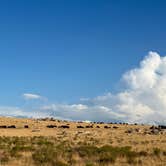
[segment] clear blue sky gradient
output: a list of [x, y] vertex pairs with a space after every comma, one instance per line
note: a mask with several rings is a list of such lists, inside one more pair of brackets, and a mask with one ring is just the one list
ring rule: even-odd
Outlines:
[[156, 51], [162, 55], [166, 53], [165, 47], [166, 39], [166, 0], [71, 0], [6, 0], [0, 2], [0, 77], [0, 105], [18, 105], [21, 101], [21, 94], [26, 93], [36, 93], [48, 97], [50, 101], [63, 102], [77, 101], [82, 97], [94, 97], [109, 91], [114, 91], [117, 83], [123, 73], [129, 69], [135, 67], [148, 51]]

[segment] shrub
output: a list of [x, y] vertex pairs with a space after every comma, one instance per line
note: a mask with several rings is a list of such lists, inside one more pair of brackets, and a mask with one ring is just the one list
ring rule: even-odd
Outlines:
[[33, 152], [32, 157], [35, 163], [39, 165], [47, 163], [54, 163], [55, 157], [56, 159], [57, 154], [53, 147], [51, 146], [43, 146], [37, 149]]
[[76, 150], [79, 154], [81, 157], [89, 156], [89, 157], [93, 155], [96, 155], [98, 152], [98, 148], [94, 146], [81, 146], [76, 149]]
[[154, 148], [153, 150], [153, 154], [157, 156], [159, 156], [161, 152], [162, 151], [158, 148]]
[[107, 145], [109, 146], [104, 146], [99, 148], [95, 146], [81, 146], [76, 149], [77, 152], [79, 153], [80, 157], [86, 158], [90, 158], [90, 157], [94, 156], [98, 158], [97, 161], [100, 163], [114, 163], [116, 161], [117, 157], [126, 157], [128, 162], [130, 163], [134, 163], [135, 158], [139, 155], [139, 153], [132, 151], [131, 152], [131, 147], [128, 146], [124, 147], [115, 147], [111, 146]]
[[10, 161], [9, 160], [9, 154], [7, 152], [3, 151], [1, 151], [0, 154], [0, 164], [3, 163]]
[[140, 151], [139, 154], [141, 156], [147, 156], [149, 154], [145, 151]]
[[163, 151], [163, 155], [166, 156], [166, 151]]
[[86, 166], [94, 166], [94, 164], [92, 163], [86, 163]]

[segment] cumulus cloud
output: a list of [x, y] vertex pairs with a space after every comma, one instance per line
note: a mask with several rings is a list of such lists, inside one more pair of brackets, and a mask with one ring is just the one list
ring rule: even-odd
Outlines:
[[[65, 104], [54, 104], [45, 106], [40, 110], [44, 111], [48, 111], [48, 114], [76, 120], [104, 121], [119, 121], [133, 123], [135, 122], [140, 123], [151, 123], [166, 124], [166, 57], [162, 57], [158, 54], [154, 52], [149, 52], [149, 54], [142, 60], [137, 68], [132, 69], [125, 73], [122, 77], [123, 82], [126, 88], [120, 92], [116, 94], [108, 93], [104, 95], [95, 97], [94, 99], [79, 100], [81, 104], [75, 104], [69, 105]], [[84, 104], [81, 103], [82, 101]]]
[[[59, 119], [74, 120], [101, 121], [105, 121], [137, 123], [162, 124], [166, 124], [166, 57], [162, 57], [155, 52], [150, 52], [140, 63], [138, 67], [130, 70], [123, 74], [121, 79], [125, 88], [119, 92], [114, 94], [110, 92], [106, 94], [92, 98], [80, 98], [79, 103], [67, 104], [51, 104], [47, 102], [34, 109], [29, 112], [22, 111], [19, 109], [13, 109], [13, 113], [11, 115], [19, 114], [26, 115], [34, 117], [54, 117]], [[23, 95], [24, 99], [29, 100], [39, 99], [43, 98], [39, 95], [27, 93]], [[5, 108], [4, 114], [11, 111], [10, 107], [9, 109]], [[0, 108], [0, 113], [2, 112], [2, 108]]]
[[[106, 117], [109, 117], [110, 119], [111, 112], [109, 112], [110, 109], [103, 106], [92, 106], [80, 104], [76, 104], [72, 105], [68, 104], [51, 104], [53, 105], [44, 106], [40, 108], [40, 111], [43, 112], [47, 112], [49, 116], [56, 116], [61, 117], [61, 119], [79, 120], [97, 121], [106, 120]], [[109, 120], [108, 118], [107, 120]]]
[[25, 100], [33, 100], [42, 99], [43, 97], [37, 94], [25, 93], [22, 95]]

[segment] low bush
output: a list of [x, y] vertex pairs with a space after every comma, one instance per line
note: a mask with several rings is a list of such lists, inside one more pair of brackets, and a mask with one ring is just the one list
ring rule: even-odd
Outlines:
[[157, 156], [159, 156], [161, 152], [162, 151], [158, 148], [154, 148], [153, 150], [153, 154]]
[[[132, 150], [131, 146], [126, 146], [122, 147], [107, 145], [99, 147], [95, 145], [88, 143], [84, 140], [78, 144], [70, 142], [58, 140], [56, 138], [48, 137], [43, 137], [34, 137], [30, 138], [26, 137], [0, 137], [0, 163], [7, 162], [11, 159], [24, 157], [22, 152], [27, 152], [31, 154], [30, 157], [34, 164], [40, 166], [60, 166], [77, 165], [78, 161], [78, 157], [82, 162], [84, 162], [86, 166], [101, 165], [109, 165], [115, 163], [118, 158], [123, 158], [129, 164], [138, 164], [143, 162], [140, 159], [141, 156], [145, 157], [149, 155], [153, 155], [157, 156], [162, 155], [166, 156], [166, 151], [162, 151], [158, 148], [154, 148], [152, 153], [150, 154], [145, 151], [141, 151], [137, 152]], [[72, 156], [78, 156], [75, 158]]]

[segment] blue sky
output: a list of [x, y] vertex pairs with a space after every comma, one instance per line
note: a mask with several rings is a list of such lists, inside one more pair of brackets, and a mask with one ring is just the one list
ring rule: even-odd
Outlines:
[[92, 98], [105, 93], [118, 91], [118, 83], [123, 73], [137, 66], [146, 54], [150, 51], [156, 51], [162, 55], [165, 55], [166, 31], [166, 23], [165, 19], [166, 13], [166, 2], [163, 0], [125, 0], [67, 0], [18, 0], [14, 1], [5, 0], [0, 3], [0, 69], [1, 81], [0, 86], [0, 105], [18, 106], [24, 104], [21, 95], [25, 93], [39, 94], [48, 98], [50, 102], [78, 102], [80, 98]]

